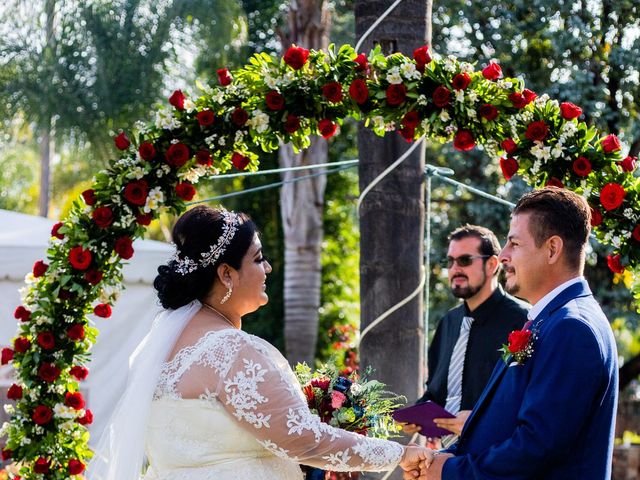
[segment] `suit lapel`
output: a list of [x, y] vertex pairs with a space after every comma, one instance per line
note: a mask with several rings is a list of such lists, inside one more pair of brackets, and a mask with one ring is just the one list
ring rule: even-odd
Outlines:
[[[581, 281], [571, 285], [554, 298], [549, 303], [535, 319], [530, 327], [531, 330], [537, 329], [545, 319], [549, 317], [558, 309], [570, 301], [579, 297], [590, 296], [592, 294], [585, 280]], [[499, 360], [486, 386], [476, 404], [470, 416], [466, 422], [461, 433], [462, 438], [473, 424], [475, 418], [489, 399], [507, 370], [508, 366], [506, 362]]]

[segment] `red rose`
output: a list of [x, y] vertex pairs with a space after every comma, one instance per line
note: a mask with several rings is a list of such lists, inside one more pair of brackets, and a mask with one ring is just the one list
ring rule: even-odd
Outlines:
[[45, 261], [39, 260], [34, 263], [33, 268], [33, 273], [34, 277], [39, 277], [43, 276], [46, 272], [48, 268], [48, 264], [47, 264], [43, 262]]
[[249, 117], [247, 111], [239, 107], [236, 107], [234, 111], [232, 112], [231, 117], [232, 122], [239, 127], [242, 126], [248, 121]]
[[291, 67], [295, 70], [301, 69], [307, 61], [309, 54], [309, 50], [293, 45], [288, 49], [283, 58], [285, 63]]
[[187, 182], [181, 182], [176, 185], [175, 190], [177, 196], [183, 200], [188, 201], [192, 200], [196, 193], [196, 189], [191, 183]]
[[114, 219], [114, 215], [112, 209], [106, 206], [102, 206], [95, 209], [92, 213], [92, 217], [98, 227], [102, 228], [106, 228], [112, 223]]
[[318, 130], [322, 137], [326, 139], [332, 137], [335, 133], [337, 129], [337, 125], [329, 119], [324, 118], [318, 122]]
[[55, 338], [52, 332], [46, 331], [44, 332], [40, 332], [37, 337], [37, 342], [40, 347], [46, 350], [52, 350], [55, 346]]
[[84, 327], [81, 323], [76, 323], [67, 329], [66, 333], [68, 338], [74, 341], [84, 340], [85, 336], [85, 332]]
[[91, 411], [92, 410], [87, 409], [84, 416], [77, 419], [77, 422], [82, 425], [88, 425], [92, 423], [93, 421], [93, 415]]
[[102, 303], [97, 305], [94, 308], [94, 314], [99, 317], [104, 318], [108, 318], [111, 316], [112, 312], [111, 305]]
[[49, 463], [47, 459], [43, 457], [39, 457], [34, 464], [33, 469], [35, 473], [45, 474], [49, 473], [50, 468]]
[[31, 312], [23, 306], [21, 305], [16, 308], [14, 312], [14, 318], [21, 320], [23, 322], [25, 322], [29, 320], [31, 315]]
[[501, 68], [498, 64], [494, 62], [490, 62], [482, 71], [482, 75], [483, 75], [485, 79], [493, 81], [496, 80], [502, 76], [502, 72]]
[[579, 117], [582, 113], [582, 109], [574, 104], [569, 102], [562, 102], [560, 106], [562, 117], [567, 120], [571, 120]]
[[244, 169], [248, 166], [250, 159], [246, 156], [245, 156], [238, 152], [233, 152], [231, 159], [231, 161], [235, 168], [241, 171], [246, 170]]
[[82, 366], [74, 366], [69, 370], [70, 375], [74, 376], [77, 380], [81, 381], [85, 380], [88, 376], [89, 372], [88, 369]]
[[602, 223], [603, 219], [602, 213], [601, 213], [599, 209], [591, 207], [590, 206], [591, 212], [591, 218], [590, 222], [592, 227], [594, 227], [598, 226]]
[[489, 104], [484, 104], [477, 110], [480, 117], [485, 119], [491, 121], [498, 117], [499, 112], [497, 108], [493, 105]]
[[515, 330], [510, 333], [508, 337], [508, 346], [510, 353], [514, 354], [522, 351], [526, 348], [531, 336], [531, 330]]
[[274, 90], [272, 90], [267, 93], [265, 98], [267, 107], [271, 110], [277, 111], [283, 109], [285, 104], [285, 100], [283, 96], [278, 92]]
[[342, 85], [338, 82], [330, 82], [322, 86], [322, 95], [328, 100], [333, 103], [337, 103], [342, 101], [343, 97], [342, 89]]
[[128, 237], [124, 236], [125, 237], [119, 237], [116, 241], [114, 245], [114, 250], [122, 259], [127, 260], [131, 258], [134, 254], [133, 243], [132, 239]]
[[83, 191], [81, 195], [82, 195], [84, 200], [87, 205], [92, 206], [96, 203], [95, 191], [93, 189], [90, 189]]
[[58, 296], [58, 298], [64, 301], [68, 300], [76, 296], [76, 294], [68, 290], [64, 289], [60, 289]]
[[181, 90], [175, 90], [171, 96], [169, 98], [169, 103], [173, 106], [178, 110], [183, 110], [184, 108], [185, 96]]
[[462, 151], [467, 151], [473, 149], [475, 145], [475, 140], [472, 133], [467, 130], [460, 130], [455, 135], [453, 144], [455, 149]]
[[114, 138], [114, 142], [116, 147], [121, 150], [126, 150], [130, 145], [130, 141], [124, 132], [122, 132]]
[[414, 110], [407, 112], [403, 117], [401, 121], [402, 125], [406, 126], [404, 127], [416, 128], [420, 122], [420, 118], [418, 112]]
[[63, 239], [64, 238], [64, 234], [59, 232], [59, 229], [64, 226], [63, 222], [57, 222], [52, 228], [51, 232], [51, 236], [55, 237], [59, 239]]
[[452, 82], [452, 87], [456, 90], [465, 90], [471, 82], [471, 78], [469, 74], [465, 72], [457, 74], [453, 77]]
[[413, 55], [414, 61], [415, 59], [417, 69], [421, 72], [423, 72], [427, 64], [431, 61], [431, 57], [429, 53], [429, 47], [426, 45], [418, 48], [414, 50]]
[[70, 392], [66, 392], [65, 397], [65, 405], [77, 410], [83, 409], [85, 406], [85, 400], [80, 392], [76, 392], [72, 393]]
[[147, 226], [150, 224], [153, 219], [153, 215], [151, 213], [147, 214], [143, 214], [139, 213], [136, 216], [136, 220], [139, 225]]
[[18, 400], [22, 398], [23, 394], [23, 388], [20, 386], [14, 383], [10, 387], [7, 392], [7, 398], [11, 400]]
[[86, 250], [81, 246], [72, 247], [69, 253], [69, 261], [73, 268], [80, 270], [86, 270], [90, 265], [92, 260], [92, 256], [91, 252], [87, 248]]
[[[2, 461], [6, 461], [11, 459], [13, 455], [13, 451], [10, 449], [3, 449], [1, 453], [1, 455]], [[13, 477], [14, 479], [16, 478], [14, 477]]]
[[509, 157], [505, 158], [500, 158], [500, 167], [503, 174], [506, 180], [510, 180], [517, 172], [519, 167], [518, 162], [514, 158]]
[[285, 123], [284, 128], [287, 133], [292, 134], [296, 132], [300, 127], [300, 118], [294, 115], [288, 114]]
[[405, 127], [399, 130], [398, 131], [398, 132], [406, 141], [410, 143], [414, 140], [415, 134], [415, 127], [406, 126]]
[[602, 148], [605, 153], [610, 153], [621, 150], [621, 145], [617, 136], [613, 134], [610, 134], [601, 141]]
[[530, 90], [525, 88], [522, 93], [523, 96], [526, 103], [527, 104], [531, 103], [536, 97], [537, 99], [537, 94], [534, 92]]
[[195, 155], [197, 164], [205, 165], [209, 166], [212, 165], [212, 158], [208, 150], [199, 150]]
[[68, 465], [68, 470], [70, 475], [78, 475], [82, 473], [85, 469], [85, 465], [80, 461], [76, 459], [70, 459]]
[[226, 68], [222, 68], [217, 70], [217, 74], [219, 83], [222, 86], [228, 86], [232, 81], [232, 77], [228, 69]]
[[59, 376], [61, 372], [59, 368], [55, 365], [50, 363], [43, 363], [38, 370], [38, 376], [44, 381], [50, 383], [54, 382]]
[[432, 96], [435, 106], [442, 108], [448, 105], [450, 101], [451, 92], [444, 86], [440, 85], [434, 91]]
[[509, 138], [503, 140], [501, 144], [502, 148], [509, 154], [514, 154], [517, 150], [518, 146], [513, 139]]
[[592, 168], [591, 164], [587, 158], [580, 156], [573, 163], [572, 167], [574, 172], [579, 176], [584, 177], [588, 176], [592, 172]]
[[17, 337], [14, 341], [14, 348], [15, 352], [20, 353], [24, 353], [30, 348], [31, 344], [31, 342], [25, 337], [19, 336], [21, 337]]
[[53, 416], [53, 412], [52, 412], [51, 408], [44, 405], [38, 405], [34, 410], [32, 416], [33, 421], [38, 425], [42, 425], [46, 424], [50, 422]]
[[5, 365], [12, 361], [14, 357], [14, 350], [13, 350], [9, 348], [3, 348], [0, 354], [0, 364]]
[[95, 269], [91, 269], [85, 273], [84, 277], [87, 282], [92, 285], [97, 285], [101, 282], [103, 277], [103, 273], [99, 270]]
[[534, 141], [543, 141], [547, 136], [549, 132], [548, 126], [543, 120], [531, 122], [527, 128], [525, 135], [529, 140]]
[[204, 127], [212, 125], [214, 122], [215, 117], [214, 112], [208, 109], [206, 109], [201, 111], [196, 114], [196, 117], [199, 123], [199, 125]]
[[627, 156], [621, 163], [620, 161], [620, 165], [623, 171], [628, 172], [632, 172], [635, 170], [636, 166], [636, 162], [637, 158], [635, 157]]
[[625, 267], [622, 263], [620, 254], [614, 255], [607, 255], [607, 264], [609, 268], [613, 273], [617, 273], [619, 274], [624, 273]]
[[561, 180], [555, 177], [550, 177], [552, 178], [548, 179], [545, 185], [547, 187], [551, 187], [564, 188], [564, 185]]
[[616, 183], [607, 183], [602, 189], [600, 195], [600, 201], [604, 208], [608, 211], [613, 210], [617, 208], [622, 204], [625, 197], [626, 193], [623, 187]]
[[178, 168], [182, 167], [190, 158], [189, 148], [185, 144], [181, 143], [176, 143], [171, 145], [168, 149], [165, 154], [166, 162], [170, 165], [174, 166]]
[[396, 106], [401, 105], [405, 101], [406, 97], [407, 90], [404, 84], [390, 84], [386, 91], [386, 98], [388, 106]]
[[156, 150], [153, 144], [149, 142], [144, 142], [139, 146], [138, 152], [141, 158], [147, 161], [151, 161], [156, 155]]
[[367, 101], [369, 96], [369, 92], [365, 80], [360, 78], [356, 78], [351, 84], [349, 88], [349, 95], [357, 104], [362, 105]]
[[519, 92], [514, 92], [509, 95], [508, 98], [512, 103], [515, 108], [521, 109], [525, 107], [529, 102], [527, 102], [523, 94]]
[[125, 199], [131, 204], [140, 206], [145, 205], [148, 193], [148, 184], [146, 180], [142, 179], [128, 183], [125, 187], [124, 194]]
[[367, 58], [365, 54], [364, 53], [360, 53], [354, 58], [354, 62], [357, 64], [355, 68], [356, 71], [367, 72], [369, 71], [369, 66]]
[[313, 387], [321, 389], [321, 390], [326, 392], [327, 391], [330, 384], [330, 380], [326, 378], [315, 378], [310, 381], [310, 383]]
[[632, 235], [633, 239], [639, 242], [640, 242], [640, 224], [636, 225], [632, 233]]

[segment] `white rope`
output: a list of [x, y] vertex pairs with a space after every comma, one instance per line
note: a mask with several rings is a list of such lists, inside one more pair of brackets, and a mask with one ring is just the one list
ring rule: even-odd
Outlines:
[[356, 53], [358, 53], [359, 49], [364, 41], [375, 28], [393, 11], [402, 0], [396, 0], [369, 28], [363, 35], [357, 43], [355, 49]]
[[379, 316], [372, 322], [362, 331], [359, 339], [357, 343], [357, 347], [359, 347], [364, 337], [376, 326], [390, 315], [410, 301], [421, 292], [426, 278], [425, 271], [425, 267], [423, 264], [421, 267], [421, 278], [419, 284], [415, 290], [408, 296]]
[[424, 136], [417, 141], [402, 155], [373, 180], [363, 191], [359, 197], [357, 205], [358, 213], [360, 213], [360, 208], [365, 196], [383, 179], [401, 163], [420, 145], [421, 145], [424, 139]]

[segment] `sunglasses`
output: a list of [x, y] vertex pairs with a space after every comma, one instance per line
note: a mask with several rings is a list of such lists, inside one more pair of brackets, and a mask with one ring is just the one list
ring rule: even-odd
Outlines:
[[466, 254], [455, 258], [453, 257], [448, 257], [442, 261], [442, 265], [448, 267], [446, 268], [451, 268], [455, 263], [461, 267], [467, 267], [471, 265], [475, 259], [481, 258], [483, 259], [491, 257], [493, 255], [472, 255]]

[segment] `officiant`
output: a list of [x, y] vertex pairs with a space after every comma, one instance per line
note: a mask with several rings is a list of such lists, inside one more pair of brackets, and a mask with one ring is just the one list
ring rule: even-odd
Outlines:
[[[448, 411], [456, 415], [456, 419], [448, 420], [447, 427], [455, 434], [459, 434], [469, 413], [480, 396], [500, 356], [498, 351], [511, 331], [521, 329], [526, 320], [528, 309], [527, 304], [504, 292], [498, 281], [500, 266], [498, 259], [501, 247], [494, 233], [485, 227], [472, 225], [465, 225], [453, 231], [448, 237], [449, 243], [447, 256], [443, 263], [448, 270], [448, 279], [452, 295], [464, 301], [449, 311], [439, 322], [428, 352], [428, 379], [425, 393], [416, 403], [421, 403], [430, 400], [444, 407]], [[412, 434], [420, 429], [412, 424], [403, 426], [405, 433]], [[442, 438], [443, 447], [453, 443], [457, 437], [453, 435]]]

